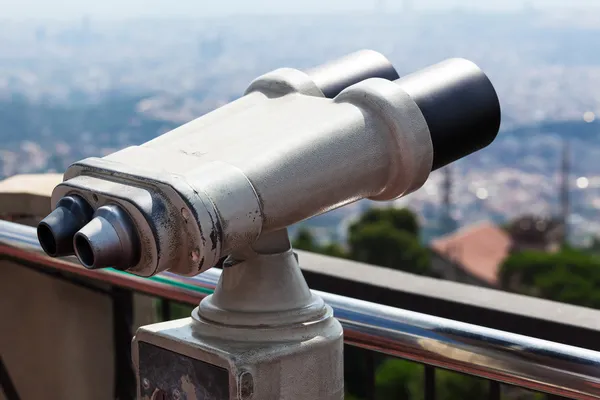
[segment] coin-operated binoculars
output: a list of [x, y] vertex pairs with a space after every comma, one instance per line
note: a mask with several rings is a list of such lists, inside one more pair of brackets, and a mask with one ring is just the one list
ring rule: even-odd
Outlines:
[[452, 59], [401, 78], [384, 56], [372, 51], [362, 51], [306, 72], [288, 68], [277, 69], [254, 80], [241, 98], [142, 145], [127, 148], [102, 158], [89, 158], [71, 165], [52, 195], [53, 212], [38, 225], [39, 242], [50, 256], [76, 255], [87, 269], [115, 267], [146, 278], [165, 270], [188, 276], [206, 271], [227, 255], [215, 293], [202, 301], [189, 318], [141, 327], [134, 338], [133, 349], [140, 398], [170, 398], [175, 390], [182, 399], [271, 399], [306, 400], [343, 398], [343, 335], [341, 326], [323, 300], [308, 289], [285, 229], [290, 225], [360, 199], [391, 200], [413, 192], [422, 186], [432, 171], [487, 146], [496, 136], [500, 122], [500, 108], [493, 85], [476, 65], [463, 59]]

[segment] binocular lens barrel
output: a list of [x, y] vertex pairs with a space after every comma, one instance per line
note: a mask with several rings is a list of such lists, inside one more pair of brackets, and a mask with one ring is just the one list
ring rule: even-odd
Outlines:
[[426, 121], [430, 131], [434, 152], [433, 170], [440, 168], [487, 146], [494, 140], [499, 130], [501, 117], [500, 104], [495, 90], [489, 79], [477, 65], [465, 59], [450, 59], [395, 80], [419, 107]]
[[393, 81], [400, 77], [388, 59], [380, 53], [370, 50], [361, 50], [307, 71], [308, 75], [319, 88], [327, 98], [333, 98], [346, 88], [354, 84], [370, 78], [384, 78]]
[[500, 127], [500, 105], [495, 89], [486, 75], [478, 66], [467, 60], [458, 58], [450, 59], [400, 78], [394, 67], [384, 55], [370, 50], [362, 50], [312, 69], [306, 72], [327, 98], [333, 98], [346, 88], [365, 79], [374, 78], [381, 78], [397, 82], [411, 97], [418, 105], [426, 120], [430, 131], [434, 149], [433, 171], [438, 169], [487, 146], [495, 139]]

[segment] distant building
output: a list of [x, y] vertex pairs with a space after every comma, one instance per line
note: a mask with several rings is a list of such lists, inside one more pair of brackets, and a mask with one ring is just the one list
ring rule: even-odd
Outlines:
[[499, 285], [498, 278], [499, 268], [506, 257], [513, 251], [534, 250], [552, 252], [560, 249], [564, 232], [564, 225], [556, 219], [531, 216], [522, 216], [510, 222], [506, 228], [502, 228], [495, 224], [487, 221], [465, 227], [453, 233], [441, 237], [431, 242], [430, 247], [432, 254], [432, 267], [436, 274], [444, 279], [477, 285], [495, 287]]
[[484, 222], [465, 227], [451, 234], [439, 238], [431, 242], [432, 260], [432, 267], [436, 274], [442, 278], [459, 282], [493, 287], [498, 285], [498, 269], [501, 263], [511, 251], [512, 241], [508, 233], [496, 225], [490, 222]]
[[560, 249], [565, 234], [564, 223], [555, 218], [548, 218], [532, 216], [524, 216], [514, 220], [507, 226], [507, 230], [511, 236], [513, 241], [513, 251], [534, 250], [553, 252]]

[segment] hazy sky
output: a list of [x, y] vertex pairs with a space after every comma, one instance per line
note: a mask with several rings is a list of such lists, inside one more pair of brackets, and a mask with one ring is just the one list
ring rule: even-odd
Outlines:
[[44, 19], [72, 19], [87, 15], [93, 18], [119, 18], [169, 16], [187, 16], [191, 17], [223, 15], [234, 13], [269, 13], [328, 12], [373, 9], [377, 3], [386, 4], [389, 9], [400, 8], [403, 1], [410, 2], [418, 9], [445, 8], [458, 6], [494, 10], [503, 10], [520, 8], [527, 4], [540, 8], [563, 7], [584, 7], [598, 4], [598, 0], [297, 0], [293, 1], [277, 0], [0, 0], [0, 18], [19, 19], [27, 18]]

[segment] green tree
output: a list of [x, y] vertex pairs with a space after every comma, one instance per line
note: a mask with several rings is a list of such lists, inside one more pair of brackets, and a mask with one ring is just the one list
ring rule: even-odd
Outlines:
[[354, 260], [365, 262], [371, 264], [405, 271], [426, 276], [431, 271], [429, 252], [421, 245], [416, 237], [407, 231], [397, 229], [390, 221], [377, 221], [354, 226], [349, 236], [350, 258]]
[[377, 368], [375, 381], [376, 389], [375, 398], [379, 400], [406, 399], [419, 400], [423, 398], [423, 370], [422, 366], [406, 360], [390, 358], [386, 360]]
[[344, 250], [339, 244], [332, 243], [325, 245], [318, 244], [310, 230], [304, 228], [300, 229], [293, 243], [294, 248], [341, 258], [347, 258], [371, 264], [405, 271], [421, 275], [433, 275], [430, 266], [430, 255], [428, 250], [421, 245], [418, 235], [420, 231], [418, 221], [414, 213], [407, 209], [383, 208], [372, 208], [367, 211], [355, 222], [348, 229], [348, 251]]
[[320, 253], [321, 248], [315, 240], [313, 235], [309, 229], [305, 228], [300, 228], [292, 244], [294, 248], [307, 251], [312, 252]]
[[309, 229], [305, 228], [301, 228], [292, 243], [293, 247], [297, 249], [331, 256], [339, 258], [346, 258], [347, 255], [343, 248], [337, 243], [330, 243], [322, 245], [317, 242]]
[[600, 255], [600, 238], [598, 237], [594, 237], [591, 242], [589, 246], [585, 249], [585, 251], [591, 254], [598, 256]]
[[553, 254], [535, 251], [526, 251], [513, 254], [506, 259], [501, 267], [499, 274], [501, 285], [507, 290], [523, 294], [540, 297], [556, 301], [594, 308], [600, 308], [600, 261], [597, 257], [584, 251], [573, 249], [566, 249]]
[[347, 254], [346, 252], [339, 244], [335, 243], [328, 243], [320, 248], [319, 251], [322, 254], [334, 257], [341, 258], [347, 258]]
[[408, 209], [388, 208], [371, 208], [361, 215], [359, 219], [349, 227], [349, 232], [350, 236], [356, 230], [365, 225], [382, 222], [390, 223], [395, 230], [407, 232], [413, 236], [418, 238], [420, 234], [419, 224], [416, 215]]
[[367, 211], [355, 222], [349, 227], [348, 236], [349, 258], [366, 263], [405, 271], [421, 275], [432, 275], [430, 264], [430, 254], [421, 244], [419, 240], [420, 229], [417, 218], [414, 213], [407, 209], [387, 208], [372, 208]]

